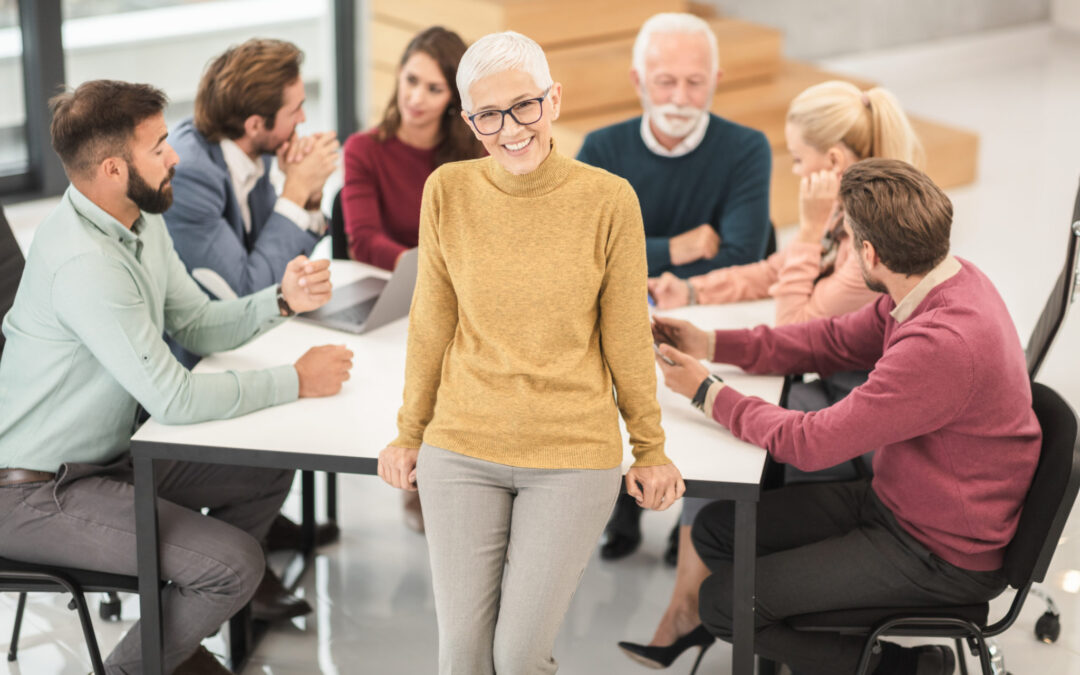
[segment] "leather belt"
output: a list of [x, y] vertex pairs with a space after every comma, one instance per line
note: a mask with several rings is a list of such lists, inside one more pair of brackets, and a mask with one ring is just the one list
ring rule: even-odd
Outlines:
[[0, 487], [35, 482], [46, 482], [54, 479], [56, 474], [48, 472], [12, 468], [8, 469], [0, 469]]

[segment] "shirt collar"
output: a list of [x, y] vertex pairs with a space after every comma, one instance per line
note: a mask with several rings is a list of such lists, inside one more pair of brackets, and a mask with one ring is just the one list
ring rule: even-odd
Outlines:
[[667, 157], [680, 157], [690, 153], [700, 145], [706, 133], [711, 115], [707, 111], [703, 112], [698, 123], [689, 134], [682, 139], [670, 150], [661, 145], [653, 133], [649, 121], [649, 114], [647, 110], [642, 116], [641, 125], [641, 132], [642, 140], [650, 151], [660, 156]]
[[253, 159], [245, 152], [231, 139], [223, 139], [220, 144], [224, 160], [231, 177], [238, 183], [244, 185], [253, 184], [265, 174], [265, 165], [261, 158]]
[[945, 259], [924, 276], [922, 280], [899, 302], [890, 313], [893, 319], [900, 323], [905, 322], [934, 288], [955, 276], [962, 268], [961, 264], [955, 257], [948, 255]]
[[75, 211], [97, 229], [110, 238], [116, 237], [121, 243], [128, 243], [137, 241], [145, 226], [145, 213], [141, 212], [131, 228], [127, 227], [87, 197], [72, 184], [67, 189], [67, 198], [71, 203]]

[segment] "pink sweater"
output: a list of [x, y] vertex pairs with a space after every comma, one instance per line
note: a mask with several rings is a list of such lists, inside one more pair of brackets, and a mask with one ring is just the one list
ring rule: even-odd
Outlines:
[[859, 309], [880, 295], [868, 289], [862, 278], [857, 261], [851, 250], [849, 236], [840, 242], [834, 270], [831, 274], [820, 279], [822, 252], [821, 245], [793, 241], [782, 250], [759, 262], [720, 269], [691, 279], [700, 304], [719, 304], [772, 297], [776, 299], [776, 326], [845, 314]]
[[810, 471], [832, 466], [875, 449], [873, 489], [906, 531], [943, 559], [961, 568], [984, 571], [1000, 568], [1005, 546], [1011, 541], [1040, 450], [1041, 430], [1031, 408], [1031, 391], [1022, 348], [1007, 309], [989, 279], [970, 263], [962, 260], [960, 272], [933, 287], [902, 322], [890, 315], [896, 304], [888, 294], [854, 314], [785, 327], [717, 332], [715, 361], [735, 364], [750, 372], [785, 374], [873, 369], [868, 381], [832, 407], [809, 413], [786, 410], [723, 386], [715, 397], [712, 416], [740, 438], [764, 448], [778, 460]]

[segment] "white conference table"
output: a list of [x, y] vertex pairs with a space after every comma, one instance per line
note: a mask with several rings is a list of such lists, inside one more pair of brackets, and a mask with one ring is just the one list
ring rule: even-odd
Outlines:
[[[376, 474], [378, 452], [396, 436], [396, 416], [403, 390], [407, 317], [360, 336], [324, 328], [299, 319], [290, 320], [240, 348], [202, 359], [194, 372], [256, 369], [293, 362], [313, 345], [346, 344], [354, 353], [351, 377], [335, 397], [303, 399], [236, 418], [183, 426], [168, 426], [151, 419], [133, 436], [131, 447], [135, 468], [136, 518], [144, 667], [148, 675], [162, 674], [160, 582], [154, 460], [174, 460], [338, 473]], [[690, 406], [688, 400], [664, 387], [658, 371], [658, 398], [661, 404], [668, 455], [680, 469], [687, 485], [687, 495], [736, 501], [735, 581], [733, 673], [753, 673], [754, 552], [756, 547], [756, 511], [766, 459], [765, 451], [740, 440]], [[704, 329], [739, 328], [772, 323], [774, 308], [771, 300], [722, 306], [682, 308], [661, 314], [688, 319]], [[712, 369], [740, 392], [779, 402], [784, 382], [781, 377], [747, 375], [732, 367], [715, 365]], [[357, 263], [333, 261], [333, 282], [338, 286], [365, 275], [385, 276], [384, 272]], [[628, 451], [624, 469], [633, 461]]]

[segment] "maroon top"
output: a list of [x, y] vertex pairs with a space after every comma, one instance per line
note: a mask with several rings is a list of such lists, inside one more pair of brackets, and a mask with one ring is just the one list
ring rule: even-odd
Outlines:
[[423, 187], [434, 166], [435, 149], [424, 150], [409, 146], [393, 136], [382, 143], [375, 138], [375, 129], [351, 135], [344, 145], [345, 182], [342, 192], [342, 205], [350, 256], [356, 260], [392, 271], [400, 253], [417, 246], [420, 208]]
[[873, 369], [867, 382], [830, 408], [808, 413], [786, 410], [725, 387], [716, 395], [712, 415], [736, 436], [768, 450], [777, 459], [805, 470], [823, 469], [875, 449], [873, 489], [904, 529], [942, 559], [964, 569], [986, 571], [1001, 568], [1005, 546], [1011, 541], [1040, 454], [1041, 430], [1031, 407], [1032, 399], [1024, 354], [1009, 313], [991, 281], [971, 263], [961, 260], [962, 270], [934, 287], [903, 323], [889, 315], [895, 304], [889, 295], [846, 316], [771, 329], [764, 327], [741, 331], [717, 331], [715, 357], [755, 373], [820, 373]]

